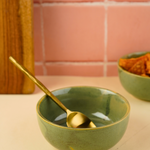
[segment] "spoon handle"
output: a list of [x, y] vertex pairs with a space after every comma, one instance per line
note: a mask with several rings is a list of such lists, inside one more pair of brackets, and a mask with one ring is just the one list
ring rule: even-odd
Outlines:
[[58, 105], [66, 112], [69, 110], [54, 96], [43, 84], [30, 73], [29, 72], [26, 68], [19, 64], [14, 58], [10, 56], [9, 59], [12, 63], [16, 66], [26, 75], [35, 83], [38, 87], [50, 97], [51, 97], [54, 102]]

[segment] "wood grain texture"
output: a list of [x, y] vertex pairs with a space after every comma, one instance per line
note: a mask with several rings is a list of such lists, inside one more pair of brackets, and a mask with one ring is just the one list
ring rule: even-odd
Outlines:
[[9, 56], [13, 56], [18, 62], [24, 66], [33, 74], [34, 74], [34, 64], [33, 43], [33, 13], [32, 0], [0, 0], [0, 70], [0, 93], [2, 94], [6, 93], [11, 94], [19, 94], [32, 93], [34, 90], [34, 83], [29, 79], [17, 68], [9, 61]]

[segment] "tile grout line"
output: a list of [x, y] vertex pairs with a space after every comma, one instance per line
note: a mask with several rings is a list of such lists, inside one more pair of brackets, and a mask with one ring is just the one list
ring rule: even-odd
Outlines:
[[45, 6], [57, 6], [55, 5], [62, 6], [60, 5], [70, 6], [74, 5], [75, 6], [92, 6], [103, 5], [104, 7], [104, 2], [55, 2], [51, 3], [47, 2], [43, 2], [42, 5]]
[[104, 66], [103, 64], [104, 70], [104, 77], [107, 76], [107, 64], [106, 66], [107, 60], [107, 0], [103, 1], [105, 2], [104, 9], [105, 9], [105, 13], [104, 24]]
[[44, 66], [43, 65], [43, 62], [37, 61], [36, 60], [35, 65], [41, 66], [40, 65]]
[[60, 5], [70, 6], [74, 5], [75, 6], [101, 6], [99, 5], [104, 6], [106, 3], [108, 7], [109, 6], [127, 6], [125, 5], [130, 6], [150, 6], [150, 1], [144, 2], [119, 2], [104, 0], [104, 2], [55, 2], [49, 3], [51, 2], [45, 2], [41, 3], [41, 5], [46, 6], [56, 6], [56, 5], [60, 6], [58, 5], [62, 6]]
[[150, 1], [149, 1], [145, 2], [147, 1], [143, 2], [126, 2], [128, 1], [124, 2], [118, 2], [112, 1], [108, 1], [106, 2], [108, 6], [150, 6]]
[[45, 46], [44, 33], [44, 27], [43, 14], [42, 2], [40, 2], [40, 6], [41, 18], [41, 28], [42, 42], [42, 47], [43, 61], [42, 65], [43, 63], [43, 75], [47, 75], [47, 73], [45, 63]]
[[[115, 65], [118, 63], [116, 62], [45, 62], [45, 65], [104, 65], [104, 63], [107, 65]], [[35, 62], [36, 65], [41, 65], [44, 63], [42, 62]]]

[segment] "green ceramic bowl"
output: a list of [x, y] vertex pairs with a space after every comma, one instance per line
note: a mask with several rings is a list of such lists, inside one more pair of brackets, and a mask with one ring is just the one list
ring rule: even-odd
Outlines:
[[[127, 91], [134, 96], [139, 99], [144, 100], [150, 101], [150, 77], [145, 77], [131, 73], [125, 70], [121, 67], [119, 65], [119, 60], [118, 62], [118, 73], [120, 80], [120, 81], [122, 85], [125, 89]], [[129, 54], [122, 57], [123, 58], [134, 58], [144, 55], [149, 52], [137, 52], [135, 53]]]
[[42, 97], [39, 101], [36, 108], [37, 111], [38, 121], [42, 133], [48, 142], [55, 147], [60, 150], [107, 150], [112, 147], [121, 139], [124, 134], [127, 127], [129, 117], [130, 107], [128, 101], [123, 97], [119, 94], [109, 90], [101, 88], [95, 87], [69, 87], [67, 88], [59, 89], [52, 92], [68, 109], [75, 111], [80, 111], [86, 115], [96, 124], [97, 128], [70, 128], [66, 126], [66, 113], [62, 110], [47, 96]]

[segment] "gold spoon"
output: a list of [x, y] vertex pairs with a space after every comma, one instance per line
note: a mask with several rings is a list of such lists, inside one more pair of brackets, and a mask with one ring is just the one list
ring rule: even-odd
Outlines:
[[19, 64], [14, 58], [10, 56], [9, 59], [13, 64], [17, 66], [20, 70], [32, 80], [38, 87], [50, 97], [51, 97], [54, 102], [64, 110], [67, 114], [67, 118], [66, 122], [68, 127], [77, 128], [89, 128], [96, 127], [94, 123], [86, 116], [83, 114], [79, 112], [73, 111], [71, 111], [64, 106], [48, 89], [38, 80], [32, 75], [28, 72], [26, 68]]

